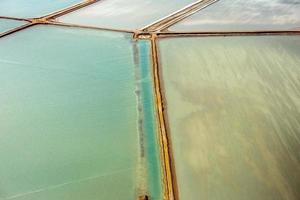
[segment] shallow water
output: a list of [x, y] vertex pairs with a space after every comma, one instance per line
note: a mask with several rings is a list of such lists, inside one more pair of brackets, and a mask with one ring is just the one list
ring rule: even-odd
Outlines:
[[7, 31], [11, 29], [13, 29], [17, 27], [25, 24], [27, 22], [15, 20], [5, 19], [0, 18], [0, 34]]
[[173, 147], [180, 199], [208, 199], [213, 200], [232, 199], [245, 200], [259, 199], [263, 200], [286, 199], [296, 200], [300, 198], [300, 67], [300, 40], [298, 36], [259, 36], [255, 37], [214, 37], [163, 39], [159, 42], [161, 67], [163, 72], [163, 79], [166, 96], [166, 104]]
[[[160, 198], [160, 174], [156, 140], [156, 127], [153, 107], [150, 74], [143, 71], [149, 69], [149, 43], [141, 41], [136, 44], [143, 52], [138, 53], [133, 51], [133, 42], [130, 34], [58, 27], [54, 26], [35, 26], [20, 32], [0, 39], [0, 178], [0, 199], [40, 199], [47, 200], [62, 199], [66, 200], [99, 199], [136, 199], [139, 192], [146, 192], [152, 197]], [[136, 90], [142, 82], [142, 92], [138, 101]], [[143, 79], [137, 79], [136, 70], [141, 72]], [[141, 171], [146, 171], [144, 179], [139, 178]], [[137, 63], [134, 59], [135, 53], [141, 58]], [[138, 104], [142, 105], [142, 110], [138, 111]], [[138, 128], [142, 120], [142, 131]], [[147, 165], [140, 161], [145, 158]], [[142, 159], [141, 151], [145, 152]], [[146, 187], [140, 188], [143, 183]], [[139, 144], [143, 140], [143, 145]]]
[[59, 17], [58, 21], [69, 23], [85, 25], [101, 27], [109, 28], [126, 29], [139, 29], [171, 13], [176, 11], [189, 4], [195, 2], [192, 0], [161, 0], [157, 1], [149, 0], [129, 0], [125, 1], [119, 0], [104, 0], [79, 10], [63, 16]]
[[[140, 143], [141, 149], [140, 154], [144, 163], [143, 169], [141, 171], [145, 170], [144, 173], [140, 173], [142, 180], [146, 178], [146, 185], [145, 189], [150, 199], [158, 200], [162, 198], [162, 192], [163, 185], [161, 172], [160, 151], [159, 147], [158, 128], [156, 114], [156, 106], [154, 100], [153, 88], [152, 69], [150, 45], [150, 41], [145, 40], [141, 40], [138, 42], [133, 44], [134, 61], [136, 64], [136, 74], [137, 86], [136, 93], [139, 94], [137, 97], [139, 103], [138, 107], [139, 115]], [[140, 188], [141, 187], [142, 183], [139, 183]]]
[[51, 13], [58, 10], [63, 9], [74, 4], [81, 2], [81, 0], [27, 0], [1, 0], [0, 3], [0, 16], [27, 18], [29, 18], [40, 17]]
[[202, 10], [171, 27], [170, 30], [175, 31], [229, 31], [252, 30], [285, 30], [300, 29], [300, 0], [253, 0], [249, 1], [245, 0], [220, 0], [215, 3]]

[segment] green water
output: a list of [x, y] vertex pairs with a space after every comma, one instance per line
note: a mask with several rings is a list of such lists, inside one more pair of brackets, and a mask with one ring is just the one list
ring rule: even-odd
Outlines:
[[214, 37], [163, 39], [159, 42], [161, 65], [166, 96], [166, 105], [169, 122], [179, 189], [179, 195], [183, 200], [196, 199], [223, 200], [233, 199], [240, 200], [277, 200], [282, 199], [296, 200], [300, 198], [300, 57], [300, 38], [296, 36], [258, 36], [254, 37]]
[[6, 19], [1, 19], [0, 17], [0, 34], [7, 31], [11, 29], [13, 29], [17, 27], [25, 24], [27, 22], [14, 20]]
[[48, 14], [55, 11], [63, 9], [69, 6], [71, 6], [77, 3], [81, 2], [81, 0], [28, 0], [1, 0], [0, 3], [0, 16], [18, 17], [23, 18], [27, 18], [40, 17]]
[[178, 23], [171, 27], [170, 30], [175, 31], [230, 31], [253, 30], [279, 30], [300, 29], [300, 0], [224, 0], [220, 0], [215, 3], [202, 10]]
[[[140, 184], [145, 184], [147, 192], [151, 196], [160, 197], [160, 188], [159, 161], [150, 159], [158, 159], [157, 146], [155, 141], [148, 142], [146, 138], [155, 138], [156, 132], [152, 98], [150, 75], [146, 73], [146, 81], [143, 85], [143, 92], [140, 97], [141, 102], [137, 101], [136, 89], [140, 84], [136, 77], [136, 68], [141, 67], [144, 71], [149, 69], [148, 43], [142, 42], [138, 44], [145, 52], [141, 53], [141, 62], [135, 64], [132, 37], [128, 34], [90, 30], [66, 28], [51, 26], [35, 26], [18, 33], [0, 39], [0, 172], [0, 199], [56, 200], [131, 199], [136, 199], [140, 189]], [[146, 177], [144, 181], [137, 176], [144, 167], [146, 172], [155, 174], [154, 181]], [[154, 165], [148, 167], [139, 162], [142, 149], [145, 153], [145, 159]], [[143, 134], [138, 128], [140, 123], [138, 119], [146, 121], [143, 125]], [[143, 106], [142, 112], [138, 111], [138, 103]], [[144, 146], [140, 145], [141, 137], [145, 141]]]
[[129, 0], [125, 1], [121, 0], [110, 0], [108, 1], [101, 1], [97, 3], [91, 5], [87, 7], [63, 16], [57, 19], [60, 21], [69, 23], [86, 25], [109, 28], [128, 29], [138, 29], [143, 27], [151, 23], [176, 11], [189, 4], [195, 2], [192, 0], [160, 0], [156, 1], [152, 0]]

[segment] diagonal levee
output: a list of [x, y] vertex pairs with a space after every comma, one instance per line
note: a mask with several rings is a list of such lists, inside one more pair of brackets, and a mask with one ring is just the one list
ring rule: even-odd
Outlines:
[[166, 29], [176, 23], [191, 15], [200, 10], [205, 8], [210, 5], [218, 1], [219, 0], [200, 0], [187, 6], [171, 14], [152, 23], [148, 25], [141, 29], [142, 31], [147, 32], [158, 32]]

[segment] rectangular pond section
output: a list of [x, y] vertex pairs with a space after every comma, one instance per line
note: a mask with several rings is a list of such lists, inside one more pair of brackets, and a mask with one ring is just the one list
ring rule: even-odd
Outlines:
[[286, 199], [295, 200], [300, 199], [300, 62], [300, 38], [296, 36], [252, 36], [248, 37], [208, 37], [165, 39], [159, 41], [160, 58], [162, 75], [166, 98], [166, 106], [175, 164], [180, 199], [239, 200], [282, 200]]
[[160, 166], [156, 134], [157, 129], [153, 101], [150, 68], [149, 44], [147, 41], [133, 42], [130, 34], [83, 29], [65, 28], [67, 27], [47, 26], [36, 26], [0, 39], [0, 164], [0, 199], [35, 200], [92, 200], [105, 199], [110, 200], [119, 199], [130, 200], [137, 199], [138, 195], [146, 194], [153, 199], [161, 199], [161, 187]]
[[73, 5], [82, 1], [84, 0], [1, 0], [0, 3], [0, 16], [12, 17], [27, 18], [33, 18], [40, 17]]
[[139, 29], [151, 23], [176, 11], [189, 4], [195, 2], [192, 0], [130, 0], [126, 1], [120, 0], [103, 0], [105, 1], [100, 1], [82, 9], [60, 17], [57, 21], [68, 23], [85, 25], [99, 27], [107, 28], [124, 29], [130, 29], [132, 30]]
[[249, 1], [245, 0], [220, 0], [215, 3], [178, 23], [171, 27], [170, 30], [175, 31], [219, 31], [264, 30], [300, 30], [300, 0], [253, 0]]

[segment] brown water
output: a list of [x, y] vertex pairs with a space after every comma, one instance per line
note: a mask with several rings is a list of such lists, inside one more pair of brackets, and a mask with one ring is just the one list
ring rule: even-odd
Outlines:
[[298, 36], [260, 36], [256, 37], [215, 37], [164, 39], [159, 42], [161, 65], [166, 95], [168, 116], [173, 146], [180, 197], [185, 200], [196, 199], [223, 200], [233, 199], [240, 200], [256, 199], [267, 200], [284, 199], [295, 200], [300, 199], [300, 56], [300, 40]]

